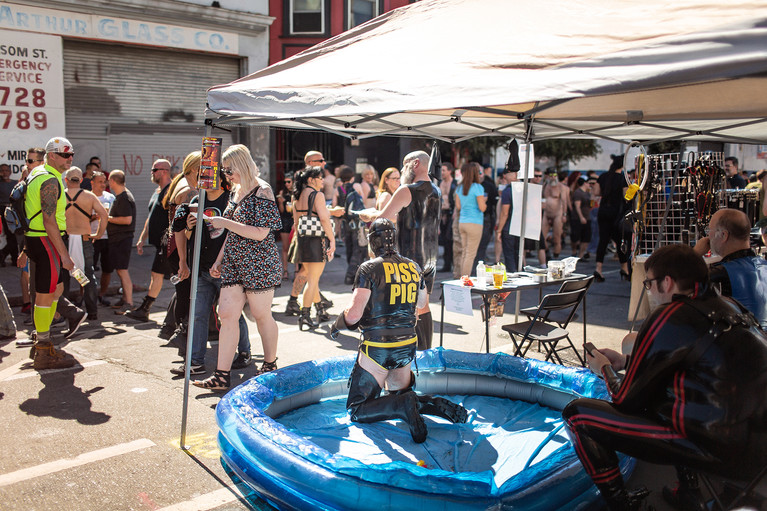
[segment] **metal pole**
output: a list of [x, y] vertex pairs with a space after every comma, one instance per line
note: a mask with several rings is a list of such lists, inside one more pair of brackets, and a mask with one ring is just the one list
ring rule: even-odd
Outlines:
[[[527, 202], [529, 178], [527, 172], [530, 160], [530, 149], [529, 144], [531, 143], [533, 122], [533, 117], [529, 117], [528, 122], [527, 131], [525, 141], [528, 145], [525, 157], [525, 163], [523, 169], [523, 192], [521, 226], [519, 241], [518, 266], [517, 271], [521, 271], [523, 267], [523, 260], [525, 252], [524, 246], [525, 240], [526, 206]], [[515, 321], [518, 321], [518, 317], [520, 308], [521, 293], [517, 290], [516, 294], [515, 313]]]
[[[186, 443], [186, 430], [189, 395], [190, 375], [190, 371], [192, 352], [192, 341], [194, 333], [194, 321], [196, 305], [196, 300], [191, 298], [197, 295], [198, 282], [201, 246], [201, 230], [204, 226], [205, 190], [200, 188], [198, 183], [198, 212], [194, 244], [193, 257], [190, 277], [191, 281], [190, 303], [188, 318], [188, 333], [186, 349], [183, 398], [180, 440], [180, 447], [184, 450], [188, 450]], [[204, 133], [205, 138], [209, 136], [211, 131], [211, 123], [206, 122]]]

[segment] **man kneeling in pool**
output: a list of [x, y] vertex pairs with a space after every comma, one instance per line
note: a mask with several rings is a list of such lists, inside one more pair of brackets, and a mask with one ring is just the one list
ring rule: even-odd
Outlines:
[[[351, 377], [347, 406], [353, 422], [368, 423], [398, 418], [408, 423], [413, 440], [418, 443], [426, 441], [427, 429], [421, 414], [440, 416], [455, 423], [466, 422], [467, 414], [464, 408], [445, 399], [426, 395], [416, 395], [414, 391], [415, 377], [410, 368], [416, 352], [417, 339], [415, 331], [417, 307], [424, 307], [427, 295], [420, 267], [413, 261], [400, 255], [397, 250], [396, 229], [393, 223], [386, 219], [377, 219], [370, 227], [368, 239], [372, 259], [363, 263], [356, 273], [351, 304], [339, 315], [330, 335], [335, 339], [341, 329], [361, 329], [363, 338]], [[384, 387], [389, 393], [380, 396]]]

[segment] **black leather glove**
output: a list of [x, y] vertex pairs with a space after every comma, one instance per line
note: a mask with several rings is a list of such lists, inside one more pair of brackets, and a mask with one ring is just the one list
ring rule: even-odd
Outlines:
[[348, 325], [346, 321], [345, 315], [345, 311], [341, 311], [343, 312], [337, 316], [337, 318], [330, 331], [330, 335], [332, 339], [336, 339], [339, 335], [340, 331], [344, 329], [353, 330], [357, 329], [359, 325], [359, 321], [352, 325]]

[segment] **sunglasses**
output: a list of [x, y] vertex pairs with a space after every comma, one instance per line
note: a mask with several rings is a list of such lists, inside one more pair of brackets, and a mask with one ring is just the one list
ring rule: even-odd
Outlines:
[[649, 291], [651, 288], [651, 283], [654, 281], [659, 281], [664, 279], [662, 278], [654, 278], [652, 279], [644, 279], [642, 283], [645, 289]]
[[285, 182], [284, 180], [285, 184], [291, 184], [292, 182], [292, 180], [285, 180]]
[[319, 159], [317, 160], [312, 160], [308, 163], [323, 163], [327, 161], [324, 159]]
[[29, 164], [31, 164], [38, 161], [44, 161], [41, 159], [26, 159], [26, 163]]
[[73, 152], [56, 152], [54, 153], [63, 158], [68, 159], [73, 157], [75, 153]]
[[70, 178], [68, 178], [69, 181], [74, 182], [80, 182], [80, 178], [74, 177]]
[[232, 167], [222, 167], [221, 169], [222, 173], [228, 176], [234, 175], [233, 174], [233, 170], [230, 168]]
[[152, 167], [151, 172], [155, 173], [153, 172], [159, 171], [166, 170], [168, 169], [160, 168], [153, 168]]
[[542, 174], [534, 174], [534, 178], [541, 178], [543, 177]]

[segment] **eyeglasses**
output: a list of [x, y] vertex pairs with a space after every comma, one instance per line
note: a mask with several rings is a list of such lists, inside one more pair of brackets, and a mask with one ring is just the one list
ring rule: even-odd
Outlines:
[[387, 177], [387, 179], [392, 180], [400, 180], [400, 176], [391, 176]]
[[659, 281], [664, 279], [665, 277], [661, 278], [658, 278], [646, 279], [642, 281], [642, 283], [645, 289], [649, 291], [651, 288], [651, 283], [654, 281]]
[[222, 173], [228, 176], [231, 176], [233, 173], [231, 167], [222, 167], [221, 169]]
[[68, 159], [73, 157], [75, 153], [73, 152], [55, 152], [56, 155], [63, 158]]
[[153, 172], [159, 171], [166, 170], [168, 169], [160, 168], [153, 168], [152, 167], [151, 172], [155, 173]]

